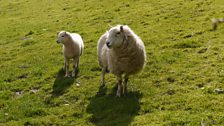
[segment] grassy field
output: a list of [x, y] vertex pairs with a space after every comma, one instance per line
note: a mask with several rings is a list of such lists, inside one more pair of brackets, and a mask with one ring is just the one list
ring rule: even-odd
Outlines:
[[[212, 31], [210, 19], [214, 17], [223, 17], [224, 13], [224, 0], [218, 0], [108, 0], [16, 0], [0, 0], [0, 33], [1, 37], [0, 42], [0, 126], [41, 126], [39, 125], [89, 126], [93, 125], [100, 126], [119, 126], [136, 125], [141, 126], [145, 125], [150, 126], [162, 125], [166, 126], [187, 125], [194, 126], [198, 125], [207, 126], [213, 125], [218, 126], [224, 125], [224, 93], [215, 91], [219, 89], [224, 89], [224, 25], [221, 24], [216, 31]], [[141, 37], [145, 44], [147, 53], [147, 63], [143, 71], [138, 75], [131, 77], [128, 87], [129, 92], [126, 96], [119, 98], [115, 98], [115, 88], [116, 80], [114, 76], [110, 74], [106, 74], [106, 88], [99, 89], [101, 71], [100, 73], [97, 60], [96, 49], [97, 42], [100, 36], [109, 28], [108, 24], [114, 25], [119, 24], [127, 24]], [[65, 30], [81, 34], [85, 42], [85, 54], [81, 57], [79, 74], [77, 79], [69, 78], [64, 78], [62, 49], [61, 45], [56, 44], [57, 32], [61, 30]], [[76, 81], [80, 81], [81, 87], [76, 86]]]

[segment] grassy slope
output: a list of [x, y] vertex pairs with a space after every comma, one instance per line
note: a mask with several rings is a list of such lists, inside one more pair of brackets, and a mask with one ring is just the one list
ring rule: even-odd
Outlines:
[[[223, 25], [216, 31], [210, 31], [211, 27], [209, 18], [223, 16], [223, 10], [224, 4], [223, 0], [159, 0], [153, 0], [149, 1], [145, 0], [136, 1], [132, 0], [117, 1], [111, 0], [96, 2], [96, 0], [91, 0], [80, 2], [80, 0], [68, 0], [64, 1], [56, 0], [41, 1], [35, 0], [30, 1], [20, 0], [12, 0], [8, 1], [0, 1], [0, 31], [1, 35], [0, 46], [0, 125], [96, 125], [102, 126], [109, 125], [200, 125], [201, 122], [206, 125], [224, 125], [223, 104], [223, 94], [214, 93], [213, 90], [217, 88], [224, 88], [223, 84], [224, 76], [224, 54], [223, 46], [224, 42], [223, 29]], [[114, 98], [114, 86], [116, 81], [113, 75], [107, 75], [107, 88], [100, 90], [106, 95], [96, 95], [99, 90], [100, 73], [96, 58], [96, 44], [98, 39], [108, 28], [107, 24], [127, 24], [142, 38], [145, 43], [147, 51], [147, 64], [143, 72], [135, 77], [131, 78], [128, 88], [130, 92], [127, 96], [119, 98]], [[81, 87], [75, 87], [76, 80], [63, 78], [63, 72], [61, 69], [63, 65], [63, 58], [61, 52], [61, 46], [56, 44], [56, 33], [61, 30], [65, 30], [80, 33], [83, 37], [85, 41], [85, 53], [81, 60], [80, 71], [78, 79], [81, 83]]]

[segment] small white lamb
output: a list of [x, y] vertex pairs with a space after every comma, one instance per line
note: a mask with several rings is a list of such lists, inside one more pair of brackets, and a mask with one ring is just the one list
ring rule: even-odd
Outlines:
[[[114, 27], [113, 27], [107, 32], [101, 36], [98, 42], [98, 48], [97, 46], [98, 53], [98, 57], [99, 65], [102, 69], [101, 82], [101, 86], [105, 86], [105, 81], [104, 77], [107, 70], [116, 76], [117, 78], [118, 83], [117, 96], [120, 97], [121, 93], [121, 89], [123, 94], [126, 92], [127, 88], [126, 86], [128, 81], [129, 76], [137, 73], [142, 70], [146, 61], [146, 55], [144, 43], [142, 41], [127, 25], [121, 26], [123, 25], [118, 25]], [[122, 82], [122, 77], [124, 74], [124, 82]]]
[[218, 24], [223, 23], [224, 22], [224, 18], [213, 18], [212, 20], [211, 18], [212, 26], [213, 26], [213, 30], [216, 30], [218, 26]]
[[80, 57], [83, 53], [84, 49], [84, 44], [82, 39], [80, 35], [76, 33], [71, 33], [64, 31], [62, 31], [58, 33], [57, 43], [62, 43], [63, 45], [64, 64], [64, 69], [66, 72], [65, 77], [69, 77], [69, 60], [73, 58], [74, 64], [73, 66], [74, 70], [72, 73], [72, 77], [77, 77], [77, 75]]

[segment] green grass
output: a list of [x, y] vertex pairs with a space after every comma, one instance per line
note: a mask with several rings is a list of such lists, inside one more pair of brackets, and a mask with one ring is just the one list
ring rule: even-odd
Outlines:
[[[82, 126], [89, 125], [106, 126], [149, 125], [153, 126], [158, 125], [172, 126], [181, 125], [224, 125], [224, 108], [223, 93], [217, 93], [213, 91], [218, 88], [223, 89], [224, 75], [224, 24], [221, 24], [216, 31], [212, 31], [210, 19], [214, 17], [222, 17], [224, 13], [224, 0], [141, 0], [137, 1], [133, 0], [105, 0], [101, 1], [93, 0], [50, 0], [46, 1], [30, 0], [14, 0], [6, 1], [2, 0], [0, 3], [0, 82], [0, 125], [18, 126], [19, 125], [31, 126], [48, 125], [78, 125]], [[108, 24], [114, 25], [119, 24], [127, 24], [141, 37], [145, 44], [147, 53], [147, 63], [144, 69], [140, 74], [131, 77], [128, 87], [129, 94], [120, 98], [115, 98], [115, 88], [116, 80], [114, 76], [110, 74], [106, 74], [106, 88], [99, 88], [101, 72], [98, 67], [96, 51], [97, 42], [99, 38], [108, 28]], [[81, 34], [85, 42], [85, 54], [81, 57], [79, 73], [77, 80], [70, 78], [64, 78], [63, 63], [63, 57], [61, 51], [61, 45], [56, 44], [57, 31], [64, 30]], [[82, 86], [79, 87], [75, 86], [78, 80]]]

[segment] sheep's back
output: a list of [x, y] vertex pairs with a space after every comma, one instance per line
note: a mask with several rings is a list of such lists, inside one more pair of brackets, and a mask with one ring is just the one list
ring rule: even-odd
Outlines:
[[64, 57], [70, 58], [74, 58], [78, 57], [82, 54], [84, 46], [83, 41], [80, 35], [75, 33], [71, 33], [69, 34], [70, 38], [66, 43], [66, 44], [63, 45], [63, 51]]
[[71, 36], [74, 44], [78, 46], [80, 51], [79, 54], [79, 55], [83, 55], [82, 54], [84, 50], [84, 43], [82, 38], [79, 34], [75, 33], [72, 33]]

